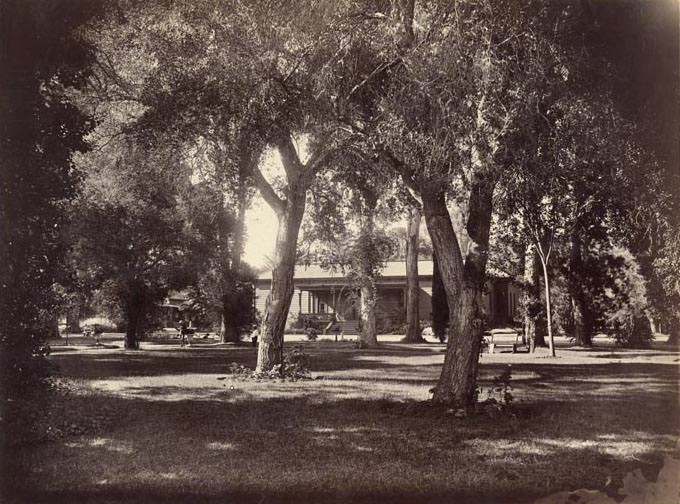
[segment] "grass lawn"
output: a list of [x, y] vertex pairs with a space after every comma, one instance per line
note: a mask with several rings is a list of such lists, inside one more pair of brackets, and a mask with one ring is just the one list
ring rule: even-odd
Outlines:
[[625, 474], [640, 467], [651, 480], [656, 477], [665, 455], [678, 456], [679, 412], [678, 387], [680, 355], [666, 350], [624, 350], [608, 347], [589, 350], [560, 348], [556, 360], [539, 355], [501, 353], [481, 356], [481, 387], [488, 387], [492, 379], [511, 363], [517, 417], [492, 418], [486, 415], [459, 419], [443, 410], [422, 406], [438, 376], [443, 358], [443, 345], [385, 343], [376, 350], [357, 350], [351, 343], [307, 342], [300, 344], [310, 358], [314, 380], [297, 382], [239, 381], [227, 375], [229, 362], [255, 366], [256, 348], [200, 344], [181, 350], [175, 344], [145, 344], [139, 352], [127, 352], [118, 348], [60, 347], [50, 357], [75, 387], [57, 406], [82, 418], [100, 418], [89, 431], [43, 443], [14, 447], [4, 455], [5, 502], [133, 502], [146, 503], [393, 502], [526, 502], [558, 491], [584, 488], [616, 490]]

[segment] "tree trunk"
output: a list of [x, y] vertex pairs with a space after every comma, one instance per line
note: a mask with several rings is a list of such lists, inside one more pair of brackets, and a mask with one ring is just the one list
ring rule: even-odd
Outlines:
[[61, 335], [59, 331], [59, 323], [57, 315], [50, 315], [48, 318], [46, 327], [47, 339], [60, 339]]
[[444, 192], [429, 188], [421, 193], [423, 197], [423, 210], [434, 248], [437, 254], [439, 268], [446, 292], [449, 309], [450, 324], [445, 362], [433, 396], [433, 401], [470, 409], [476, 400], [476, 383], [483, 330], [481, 300], [485, 277], [494, 183], [479, 176], [473, 182], [470, 192], [467, 231], [469, 238], [468, 251], [464, 262], [446, 205]]
[[134, 350], [139, 349], [139, 344], [140, 338], [143, 328], [145, 300], [144, 297], [144, 288], [138, 281], [134, 281], [130, 287], [131, 294], [125, 301], [125, 312], [127, 323], [124, 345], [125, 349]]
[[230, 316], [230, 310], [226, 308], [223, 308], [223, 312], [221, 316], [220, 333], [220, 343], [239, 343], [241, 335], [239, 331], [234, 322], [234, 318]]
[[541, 325], [541, 318], [542, 306], [540, 298], [540, 285], [539, 258], [534, 245], [531, 244], [526, 247], [525, 257], [523, 303], [524, 309], [524, 328], [526, 340], [529, 345], [530, 352], [533, 353], [537, 346], [546, 346], [544, 325]]
[[669, 325], [669, 336], [666, 343], [670, 345], [677, 345], [680, 341], [680, 317], [675, 314], [671, 314]]
[[378, 346], [377, 336], [376, 313], [377, 298], [375, 282], [371, 279], [362, 279], [361, 292], [361, 329], [358, 344], [359, 348], [366, 348]]
[[407, 282], [406, 301], [406, 313], [407, 327], [404, 342], [417, 343], [424, 342], [421, 332], [419, 316], [419, 294], [418, 257], [419, 234], [421, 213], [418, 208], [411, 207], [409, 213], [409, 217], [407, 233], [406, 260], [406, 278]]
[[274, 268], [272, 274], [272, 282], [266, 311], [260, 332], [256, 372], [267, 372], [277, 365], [283, 365], [283, 336], [289, 309], [294, 289], [293, 281], [296, 257], [299, 230], [305, 208], [306, 186], [301, 186], [296, 191], [289, 195], [284, 210], [278, 214], [278, 229], [275, 246]]
[[66, 315], [66, 329], [65, 329], [67, 333], [80, 333], [81, 329], [79, 324], [80, 318], [80, 303], [76, 303], [70, 306], [69, 305]]
[[522, 303], [524, 319], [523, 326], [524, 330], [523, 339], [523, 343], [529, 345], [530, 352], [533, 353], [535, 348], [535, 331], [536, 327], [534, 309], [537, 300], [533, 297], [534, 291], [534, 281], [533, 245], [527, 245], [522, 259], [523, 267], [523, 280]]
[[554, 357], [555, 355], [554, 341], [552, 329], [551, 300], [551, 296], [549, 279], [549, 275], [547, 267], [547, 260], [541, 255], [541, 262], [543, 270], [545, 294], [546, 314], [546, 319], [547, 321], [546, 326], [548, 337], [548, 344], [551, 356]]
[[574, 328], [573, 333], [574, 342], [579, 346], [592, 347], [592, 338], [594, 333], [592, 319], [590, 315], [582, 292], [576, 293], [570, 294], [570, 300], [572, 311]]
[[229, 342], [236, 343], [240, 341], [241, 336], [238, 324], [238, 317], [233, 316], [233, 308], [241, 305], [236, 298], [241, 295], [241, 291], [236, 287], [241, 277], [242, 259], [244, 244], [245, 217], [248, 204], [249, 185], [248, 180], [249, 164], [254, 156], [248, 149], [247, 141], [241, 146], [237, 198], [237, 217], [233, 232], [229, 232], [224, 238], [225, 242], [231, 237], [233, 241], [232, 246], [228, 248], [230, 256], [223, 280], [224, 290], [222, 294], [222, 311], [220, 329], [220, 342], [224, 343]]
[[128, 313], [127, 320], [127, 324], [124, 345], [125, 349], [131, 350], [135, 350], [139, 349], [140, 318], [138, 313], [133, 311]]
[[[359, 336], [358, 347], [363, 348], [374, 347], [378, 345], [377, 336], [376, 311], [378, 294], [375, 274], [373, 266], [370, 262], [362, 262], [358, 267], [360, 275], [361, 307], [361, 330]], [[369, 191], [362, 191], [362, 197], [363, 201], [359, 209], [361, 213], [359, 247], [372, 242], [375, 234], [374, 226], [375, 208], [378, 199]], [[371, 254], [359, 253], [359, 257], [368, 261]]]
[[584, 266], [583, 264], [582, 255], [583, 244], [578, 227], [572, 234], [570, 248], [569, 265], [568, 286], [573, 318], [573, 337], [577, 345], [589, 347], [592, 346], [593, 328], [592, 317], [589, 312], [583, 289], [583, 284], [580, 280]]
[[446, 335], [449, 325], [449, 309], [445, 291], [438, 264], [437, 255], [434, 250], [432, 255], [433, 263], [432, 299], [431, 301], [432, 309], [432, 329], [434, 334], [441, 342], [445, 341]]

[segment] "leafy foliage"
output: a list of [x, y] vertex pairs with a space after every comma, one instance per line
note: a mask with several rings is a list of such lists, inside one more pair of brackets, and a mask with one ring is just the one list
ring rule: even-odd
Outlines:
[[306, 380], [312, 379], [309, 367], [309, 356], [303, 351], [301, 347], [297, 346], [285, 353], [284, 358], [283, 365], [276, 365], [271, 369], [264, 372], [257, 372], [250, 369], [241, 364], [235, 363], [231, 363], [229, 367], [230, 372], [236, 379], [251, 380], [287, 380], [291, 381]]
[[48, 351], [45, 339], [55, 330], [49, 326], [56, 320], [57, 301], [53, 295], [52, 285], [62, 276], [64, 248], [61, 238], [61, 230], [65, 224], [65, 204], [74, 195], [79, 177], [70, 157], [75, 152], [88, 150], [84, 137], [92, 128], [91, 121], [67, 100], [64, 93], [64, 86], [81, 86], [88, 75], [91, 58], [90, 48], [75, 36], [76, 29], [97, 11], [96, 2], [64, 5], [46, 2], [38, 8], [35, 4], [11, 0], [0, 4], [0, 18], [12, 21], [3, 23], [0, 86], [3, 91], [0, 103], [0, 148], [2, 160], [0, 179], [0, 265], [0, 397], [26, 394], [38, 383], [44, 383], [50, 368], [43, 358]]
[[186, 285], [191, 275], [192, 249], [198, 253], [195, 229], [188, 228], [181, 202], [182, 198], [190, 198], [191, 186], [186, 171], [184, 177], [178, 177], [172, 162], [172, 153], [159, 151], [149, 152], [124, 143], [110, 147], [107, 158], [83, 157], [80, 162], [88, 167], [88, 176], [84, 184], [83, 196], [78, 203], [78, 218], [74, 223], [78, 240], [72, 245], [83, 275], [90, 277], [89, 282], [97, 285], [102, 299], [125, 319], [127, 336], [126, 345], [132, 348], [136, 347], [154, 307], [171, 289]]

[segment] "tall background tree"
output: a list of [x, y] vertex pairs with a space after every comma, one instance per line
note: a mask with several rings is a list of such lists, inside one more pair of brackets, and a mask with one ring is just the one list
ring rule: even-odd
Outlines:
[[46, 377], [45, 355], [49, 321], [53, 319], [56, 307], [51, 288], [59, 276], [65, 248], [60, 239], [60, 229], [64, 224], [66, 202], [73, 197], [78, 176], [71, 161], [71, 153], [87, 150], [83, 137], [92, 127], [88, 118], [64, 98], [63, 87], [82, 85], [88, 74], [91, 58], [90, 47], [76, 36], [76, 29], [99, 10], [97, 2], [25, 2], [9, 0], [0, 4], [0, 154], [2, 166], [0, 176], [0, 264], [0, 383], [3, 397], [29, 391], [31, 386]]
[[165, 297], [171, 288], [179, 288], [188, 284], [192, 266], [199, 255], [202, 236], [187, 224], [191, 222], [181, 204], [182, 198], [191, 199], [190, 173], [185, 168], [184, 177], [178, 176], [181, 168], [175, 165], [176, 156], [174, 152], [163, 151], [149, 152], [125, 141], [110, 144], [104, 156], [101, 151], [85, 157], [80, 162], [89, 169], [82, 195], [77, 207], [79, 216], [74, 223], [78, 237], [74, 250], [79, 262], [87, 267], [95, 283], [104, 295], [123, 317], [126, 331], [125, 344], [126, 349], [137, 349], [155, 305]]

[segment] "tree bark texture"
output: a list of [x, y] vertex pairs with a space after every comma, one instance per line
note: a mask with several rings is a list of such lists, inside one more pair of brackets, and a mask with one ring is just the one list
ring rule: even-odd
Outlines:
[[125, 302], [125, 312], [127, 324], [124, 345], [125, 349], [135, 350], [139, 349], [139, 342], [142, 335], [145, 313], [146, 301], [144, 293], [144, 286], [140, 281], [136, 280], [129, 286], [129, 294]]
[[470, 191], [467, 230], [470, 240], [466, 257], [464, 262], [446, 204], [444, 192], [431, 189], [423, 192], [423, 212], [438, 260], [438, 264], [448, 301], [450, 323], [446, 356], [442, 371], [433, 396], [433, 401], [468, 409], [472, 407], [476, 399], [476, 385], [480, 350], [483, 331], [482, 290], [484, 285], [492, 207], [493, 183], [479, 176], [474, 180]]
[[365, 348], [374, 347], [378, 345], [377, 336], [376, 311], [377, 300], [375, 283], [369, 278], [361, 280], [361, 327], [358, 344], [360, 348]]
[[532, 354], [537, 346], [545, 346], [545, 326], [541, 315], [544, 310], [541, 302], [540, 283], [540, 261], [534, 245], [531, 244], [526, 247], [525, 256], [523, 301], [524, 311], [524, 325], [525, 337], [530, 349]]
[[127, 324], [124, 345], [125, 349], [134, 350], [139, 349], [139, 336], [141, 329], [141, 314], [134, 310], [130, 310], [127, 315]]
[[421, 216], [420, 208], [410, 207], [407, 234], [406, 259], [406, 278], [407, 282], [406, 301], [406, 316], [407, 326], [404, 341], [411, 343], [417, 343], [424, 342], [421, 332], [419, 316], [419, 294], [418, 255], [419, 235]]
[[290, 305], [294, 289], [293, 281], [299, 231], [305, 208], [306, 186], [302, 184], [289, 194], [284, 210], [278, 214], [278, 230], [275, 245], [275, 253], [271, 287], [266, 311], [260, 332], [256, 372], [263, 372], [271, 370], [275, 365], [283, 365], [283, 336]]
[[551, 357], [555, 356], [554, 340], [552, 328], [551, 298], [550, 281], [547, 260], [543, 257], [541, 257], [541, 263], [543, 271], [544, 282], [545, 300], [546, 324], [548, 340], [548, 345]]
[[227, 312], [222, 314], [221, 318], [220, 331], [220, 343], [237, 343], [240, 341], [241, 337], [240, 333], [233, 319], [230, 315], [228, 310]]
[[448, 303], [438, 264], [437, 254], [434, 250], [432, 255], [433, 263], [432, 302], [432, 329], [434, 334], [441, 342], [445, 341], [449, 323], [449, 310]]

